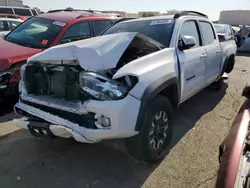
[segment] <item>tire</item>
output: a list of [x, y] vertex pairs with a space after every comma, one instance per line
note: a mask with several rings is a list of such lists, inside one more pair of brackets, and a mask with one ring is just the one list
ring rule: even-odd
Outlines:
[[144, 117], [144, 123], [141, 132], [137, 135], [133, 137], [125, 139], [125, 145], [127, 150], [129, 154], [133, 157], [149, 164], [154, 164], [161, 161], [169, 151], [169, 146], [171, 142], [173, 133], [173, 108], [170, 102], [166, 97], [162, 96], [156, 96], [153, 100], [148, 108]]
[[229, 73], [231, 73], [234, 67], [235, 63], [235, 59], [232, 55], [232, 57], [230, 57], [227, 64], [224, 72]]

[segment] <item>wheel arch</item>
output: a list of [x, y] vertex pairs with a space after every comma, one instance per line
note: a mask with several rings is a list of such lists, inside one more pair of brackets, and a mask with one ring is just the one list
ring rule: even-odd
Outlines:
[[136, 131], [140, 131], [143, 127], [144, 122], [144, 118], [143, 118], [146, 114], [147, 107], [148, 107], [151, 102], [156, 96], [160, 94], [161, 95], [168, 97], [168, 98], [172, 105], [174, 110], [178, 107], [180, 99], [180, 89], [178, 83], [178, 78], [174, 75], [170, 78], [169, 79], [169, 75], [160, 78], [150, 84], [145, 91], [141, 100], [141, 106], [139, 112], [135, 129]]
[[[228, 68], [228, 64], [232, 58], [235, 62], [235, 54], [231, 54], [227, 56], [224, 61], [223, 70], [222, 68], [221, 77], [225, 71], [226, 73], [230, 73], [231, 71], [228, 72], [227, 70]], [[233, 65], [232, 70], [234, 66], [234, 61], [233, 63]]]

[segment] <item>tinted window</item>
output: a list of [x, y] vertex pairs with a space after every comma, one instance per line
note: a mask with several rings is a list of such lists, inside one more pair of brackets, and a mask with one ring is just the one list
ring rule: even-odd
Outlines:
[[12, 8], [1, 8], [0, 6], [0, 13], [2, 13], [13, 14], [13, 12]]
[[135, 21], [121, 22], [114, 25], [102, 34], [104, 35], [116, 33], [125, 32], [138, 32], [143, 34], [153, 39], [167, 47], [169, 46], [172, 34], [172, 29], [174, 25], [173, 21], [169, 19], [165, 20], [149, 20]]
[[98, 21], [92, 21], [92, 23], [94, 31], [94, 35], [97, 36], [99, 35], [112, 24], [111, 23], [109, 20], [100, 20]]
[[214, 31], [211, 24], [207, 22], [200, 22], [201, 30], [203, 35], [204, 45], [207, 45], [212, 43], [216, 38]]
[[26, 21], [21, 25], [12, 31], [5, 39], [5, 40], [22, 45], [27, 46], [34, 48], [46, 48], [50, 46], [50, 45], [54, 40], [60, 31], [64, 26], [65, 23], [57, 22], [42, 18], [34, 17]]
[[0, 31], [5, 31], [4, 27], [5, 29], [4, 25], [4, 22], [2, 21], [0, 21]]
[[23, 16], [32, 16], [32, 15], [29, 9], [20, 9], [14, 8], [14, 10], [15, 14]]
[[[73, 41], [82, 39], [91, 37], [90, 29], [89, 27], [89, 23], [87, 22], [79, 22], [81, 23], [76, 23], [73, 25], [67, 30], [63, 36], [62, 41], [64, 41], [60, 43], [68, 42], [72, 42]], [[66, 41], [66, 39], [71, 39], [68, 41]]]
[[226, 33], [226, 27], [223, 25], [214, 25], [217, 33]]
[[181, 37], [186, 36], [193, 36], [196, 40], [196, 46], [200, 46], [200, 44], [201, 44], [199, 35], [196, 23], [193, 21], [187, 21], [189, 22], [185, 22], [182, 26], [180, 34]]
[[34, 16], [38, 14], [37, 13], [36, 10], [32, 9], [31, 10]]
[[17, 27], [20, 23], [18, 22], [12, 21], [8, 21], [9, 30], [12, 30]]

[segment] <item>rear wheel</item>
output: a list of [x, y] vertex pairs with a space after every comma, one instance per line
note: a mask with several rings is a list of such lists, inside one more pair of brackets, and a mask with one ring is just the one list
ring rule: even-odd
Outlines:
[[231, 56], [229, 59], [225, 69], [224, 72], [229, 73], [231, 73], [234, 67], [235, 63], [235, 57]]
[[133, 137], [129, 138], [125, 140], [125, 145], [130, 155], [134, 157], [147, 163], [152, 164], [156, 163], [164, 158], [168, 151], [170, 143], [172, 139], [173, 129], [173, 108], [169, 100], [165, 97], [161, 96], [157, 96], [151, 103], [147, 110], [146, 115], [144, 118], [144, 122], [143, 127], [140, 133]]

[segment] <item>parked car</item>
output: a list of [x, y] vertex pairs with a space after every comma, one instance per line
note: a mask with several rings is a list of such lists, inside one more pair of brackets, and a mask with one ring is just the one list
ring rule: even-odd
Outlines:
[[243, 92], [243, 96], [249, 98], [245, 101], [237, 115], [231, 127], [229, 132], [224, 140], [221, 145], [219, 151], [219, 157], [220, 165], [217, 178], [216, 184], [216, 188], [249, 188], [250, 186], [250, 137], [249, 127], [250, 117], [250, 101], [249, 103], [250, 95], [250, 88], [248, 85]]
[[17, 27], [17, 26], [23, 22], [22, 20], [18, 19], [4, 18], [0, 18], [0, 37], [7, 35], [10, 31]]
[[24, 21], [28, 20], [27, 19], [25, 16], [21, 16], [13, 14], [1, 14], [0, 12], [0, 18], [9, 18], [16, 19], [20, 19]]
[[18, 83], [20, 79], [20, 75], [19, 70], [21, 65], [25, 64], [27, 59], [33, 55], [53, 46], [60, 44], [93, 37], [98, 35], [105, 29], [121, 18], [116, 18], [104, 16], [100, 16], [97, 14], [78, 12], [53, 12], [55, 13], [42, 14], [31, 18], [19, 26], [4, 38], [0, 39], [0, 100], [4, 98], [7, 95], [14, 95], [18, 94], [17, 89]]
[[155, 163], [162, 159], [167, 152], [173, 133], [173, 114], [180, 104], [210, 84], [216, 83], [220, 86], [221, 74], [231, 72], [234, 62], [235, 52], [226, 57], [222, 53], [222, 49], [213, 25], [206, 15], [191, 11], [186, 11], [175, 15], [134, 19], [118, 23], [109, 28], [102, 36], [89, 39], [56, 46], [35, 55], [29, 59], [27, 64], [21, 68], [22, 79], [19, 84], [20, 100], [15, 106], [15, 112], [25, 118], [13, 120], [19, 127], [29, 129], [32, 135], [42, 137], [52, 138], [56, 136], [68, 138], [73, 137], [76, 141], [88, 143], [95, 143], [106, 139], [125, 138], [125, 145], [131, 155], [148, 163]]
[[248, 32], [243, 38], [242, 37], [238, 46], [237, 51], [242, 52], [250, 52], [250, 32]]
[[7, 14], [13, 14], [17, 15], [24, 16], [27, 18], [31, 18], [30, 17], [38, 15], [38, 13], [35, 9], [20, 7], [16, 7], [4, 6], [0, 6], [0, 13]]
[[233, 29], [230, 25], [224, 24], [214, 24], [218, 37], [220, 42], [230, 41], [234, 40], [237, 44], [237, 39], [235, 35], [235, 33]]

